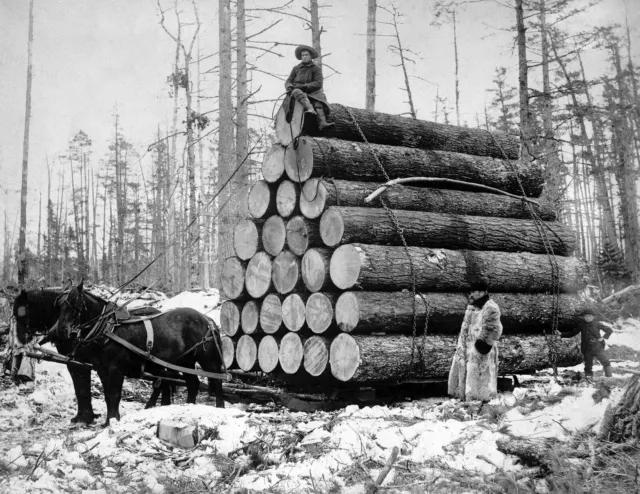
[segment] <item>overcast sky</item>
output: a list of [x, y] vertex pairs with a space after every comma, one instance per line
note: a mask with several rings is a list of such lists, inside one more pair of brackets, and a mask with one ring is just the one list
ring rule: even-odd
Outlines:
[[[173, 43], [160, 26], [156, 0], [35, 0], [34, 71], [29, 167], [29, 240], [34, 243], [37, 226], [37, 202], [40, 192], [46, 197], [47, 174], [46, 156], [52, 164], [55, 157], [64, 152], [71, 137], [82, 128], [94, 142], [94, 164], [107, 153], [107, 143], [113, 134], [113, 115], [117, 107], [123, 132], [142, 153], [153, 140], [159, 122], [163, 127], [170, 118], [172, 103], [165, 80], [172, 70]], [[0, 221], [7, 210], [10, 226], [15, 223], [18, 210], [24, 124], [29, 0], [0, 0], [0, 75], [0, 156], [1, 188]], [[506, 66], [514, 79], [517, 75], [517, 54], [510, 29], [516, 22], [511, 0], [487, 1], [464, 7], [458, 18], [461, 108], [461, 118], [473, 127], [489, 99], [496, 66]], [[421, 55], [410, 68], [414, 98], [419, 118], [432, 120], [436, 90], [454, 104], [454, 63], [451, 25], [433, 26], [433, 1], [397, 0], [397, 4], [404, 17], [400, 30], [403, 44]], [[364, 108], [365, 89], [366, 0], [340, 0], [324, 10], [322, 44], [326, 62], [339, 72], [324, 81], [329, 101]], [[377, 110], [396, 114], [407, 111], [401, 69], [393, 66], [397, 61], [387, 48], [390, 38], [380, 37], [377, 43]], [[610, 0], [604, 0], [586, 14], [572, 20], [570, 29], [624, 22], [626, 9], [631, 27], [640, 23], [640, 0]], [[202, 56], [218, 52], [217, 1], [197, 1], [203, 26], [200, 44]], [[310, 44], [310, 34], [301, 21], [289, 17], [257, 39]], [[276, 98], [283, 92], [282, 80], [255, 72], [251, 89], [260, 89], [258, 99]], [[282, 47], [283, 58], [264, 57], [259, 64], [266, 71], [286, 76], [294, 64], [293, 47]], [[588, 76], [602, 75], [607, 67], [606, 55], [597, 50], [584, 54]], [[249, 34], [260, 30], [276, 18], [264, 13], [247, 28]], [[217, 77], [207, 76], [202, 89], [208, 96], [217, 96]], [[247, 0], [247, 8], [278, 6], [278, 0]], [[640, 52], [639, 30], [632, 28], [634, 56]], [[202, 61], [203, 71], [217, 65], [217, 56]], [[301, 13], [308, 0], [294, 0], [294, 12]], [[378, 21], [388, 21], [388, 14], [378, 10]], [[390, 33], [388, 26], [379, 25], [378, 34]], [[203, 111], [211, 109], [214, 103], [204, 101]], [[184, 2], [182, 9], [189, 12], [191, 4]], [[534, 71], [531, 83], [534, 87], [538, 76]], [[386, 0], [378, 0], [379, 5], [387, 5]]]

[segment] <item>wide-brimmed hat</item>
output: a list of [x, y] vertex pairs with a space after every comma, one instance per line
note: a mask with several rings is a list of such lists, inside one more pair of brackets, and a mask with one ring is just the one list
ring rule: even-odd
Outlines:
[[585, 306], [579, 311], [579, 315], [583, 316], [584, 315], [597, 315], [597, 311], [594, 307], [590, 306]]
[[318, 52], [312, 47], [305, 45], [299, 45], [295, 50], [295, 57], [299, 60], [301, 60], [301, 52], [305, 50], [309, 52], [312, 59], [314, 59], [318, 58]]

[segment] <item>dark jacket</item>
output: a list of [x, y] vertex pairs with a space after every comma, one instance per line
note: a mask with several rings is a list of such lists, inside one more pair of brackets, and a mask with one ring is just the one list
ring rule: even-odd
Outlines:
[[285, 83], [285, 88], [289, 93], [292, 88], [297, 88], [306, 93], [308, 97], [324, 104], [325, 108], [325, 112], [327, 115], [330, 109], [325, 95], [323, 91], [323, 76], [321, 67], [317, 66], [312, 60], [308, 64], [301, 63], [293, 67], [290, 75]]
[[569, 338], [581, 333], [581, 350], [584, 355], [589, 349], [594, 348], [601, 344], [600, 340], [601, 336], [601, 331], [604, 332], [604, 339], [608, 339], [613, 332], [610, 328], [602, 324], [596, 319], [590, 323], [581, 319], [574, 330], [560, 333], [563, 338]]

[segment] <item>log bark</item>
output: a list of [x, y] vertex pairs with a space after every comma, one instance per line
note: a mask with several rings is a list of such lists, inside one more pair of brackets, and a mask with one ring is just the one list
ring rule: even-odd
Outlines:
[[[308, 170], [302, 170], [302, 165], [298, 164], [301, 177], [327, 177], [362, 182], [385, 182], [387, 179], [374, 158], [374, 152], [391, 179], [413, 177], [434, 177], [451, 179], [489, 186], [516, 195], [522, 195], [516, 176], [516, 172], [528, 197], [540, 197], [544, 181], [542, 167], [536, 162], [513, 161], [440, 151], [432, 151], [390, 146], [361, 144], [337, 139], [316, 138], [299, 140], [310, 147], [312, 156], [310, 160], [305, 159], [304, 163]], [[443, 183], [442, 188], [452, 188], [450, 184]], [[477, 190], [467, 186], [466, 190]]]
[[304, 295], [294, 293], [287, 296], [282, 304], [282, 317], [285, 327], [291, 331], [297, 332], [304, 327], [306, 321], [305, 305], [307, 297]]
[[282, 299], [285, 298], [278, 294], [270, 293], [263, 299], [260, 310], [260, 325], [263, 331], [268, 334], [272, 334], [277, 332], [281, 328], [283, 320], [282, 317]]
[[307, 251], [302, 258], [301, 267], [303, 281], [306, 287], [310, 292], [329, 291], [334, 291], [336, 288], [331, 281], [330, 274], [330, 261], [332, 250], [325, 248], [314, 248]]
[[244, 333], [251, 335], [261, 333], [261, 328], [259, 327], [260, 305], [260, 301], [256, 300], [247, 301], [241, 311], [241, 327]]
[[638, 441], [640, 438], [640, 375], [632, 375], [628, 380], [622, 396], [617, 403], [608, 405], [599, 435], [602, 440], [620, 443], [631, 441]]
[[[327, 136], [349, 141], [363, 142], [358, 125], [370, 143], [386, 144], [392, 146], [405, 146], [411, 148], [448, 151], [480, 156], [514, 159], [519, 158], [519, 143], [518, 138], [499, 132], [490, 133], [485, 130], [437, 123], [362, 109], [348, 107], [338, 104], [331, 104], [331, 117], [336, 126], [321, 132], [314, 126], [304, 126], [305, 133], [318, 137]], [[280, 128], [276, 122], [276, 133], [280, 142], [284, 142], [279, 133]], [[353, 120], [351, 114], [356, 118], [357, 126]]]
[[233, 243], [236, 256], [243, 261], [248, 261], [254, 254], [262, 249], [262, 242], [261, 237], [263, 220], [254, 220], [246, 219], [240, 221], [236, 226], [234, 230]]
[[246, 294], [245, 287], [245, 280], [247, 267], [247, 263], [236, 257], [230, 257], [224, 261], [221, 273], [221, 285], [224, 295], [231, 300], [240, 298]]
[[258, 219], [277, 213], [276, 200], [276, 189], [264, 180], [260, 180], [253, 185], [250, 190], [248, 196], [248, 206], [249, 214], [254, 218]]
[[308, 374], [315, 377], [322, 375], [328, 369], [330, 341], [326, 338], [319, 336], [312, 336], [305, 341], [303, 348], [303, 365]]
[[223, 360], [224, 364], [227, 369], [232, 368], [235, 358], [235, 349], [233, 340], [227, 336], [221, 336], [221, 348]]
[[314, 293], [308, 297], [306, 305], [306, 319], [308, 327], [316, 334], [322, 334], [327, 332], [331, 327], [335, 327], [335, 318], [334, 307], [338, 299], [338, 295], [330, 293]]
[[[341, 294], [335, 305], [335, 317], [338, 327], [344, 332], [363, 333], [379, 332], [396, 333], [413, 333], [414, 296], [410, 292], [346, 292]], [[491, 297], [500, 308], [504, 334], [521, 333], [541, 333], [552, 330], [553, 295], [543, 294], [524, 294], [492, 293]], [[439, 333], [458, 334], [468, 302], [468, 297], [461, 293], [431, 293], [422, 293], [427, 302], [419, 295], [415, 297], [416, 326], [418, 332], [423, 333], [427, 311], [429, 312], [427, 333]], [[582, 305], [577, 295], [560, 295], [559, 300], [558, 329], [562, 332], [574, 329], [577, 321], [576, 315]]]
[[516, 456], [520, 459], [522, 464], [530, 467], [537, 466], [541, 466], [548, 467], [550, 461], [549, 456], [552, 446], [558, 441], [545, 438], [519, 439], [511, 437], [496, 440], [497, 450], [503, 453]]
[[304, 353], [303, 352], [303, 344], [299, 335], [295, 333], [287, 333], [280, 342], [279, 349], [279, 361], [281, 369], [287, 374], [295, 374], [299, 369], [302, 363]]
[[287, 180], [283, 180], [279, 185], [276, 192], [276, 203], [278, 214], [284, 218], [287, 218], [299, 211], [300, 185]]
[[236, 360], [240, 369], [247, 372], [258, 369], [257, 351], [258, 347], [255, 339], [249, 335], [242, 335], [238, 341], [236, 347]]
[[287, 234], [284, 220], [279, 215], [272, 215], [265, 222], [262, 229], [262, 242], [264, 250], [269, 254], [276, 257], [284, 248]]
[[278, 293], [286, 295], [295, 290], [300, 290], [304, 284], [301, 277], [300, 260], [297, 256], [290, 251], [284, 250], [273, 260], [273, 273], [272, 275], [273, 285]]
[[251, 297], [256, 298], [262, 297], [272, 289], [272, 261], [270, 256], [265, 252], [262, 251], [255, 254], [248, 263], [246, 268], [245, 281], [246, 290]]
[[[484, 250], [512, 252], [546, 253], [544, 238], [537, 223], [533, 220], [516, 219], [396, 210], [394, 213], [408, 245], [424, 247], [456, 249]], [[332, 206], [323, 213], [320, 223], [320, 235], [325, 245], [331, 247], [354, 242], [381, 245], [403, 245], [402, 239], [391, 215], [384, 209]], [[560, 222], [543, 222], [542, 228], [555, 255], [564, 256], [571, 254], [575, 248], [576, 240], [574, 232]]]
[[301, 216], [295, 216], [286, 223], [286, 242], [289, 250], [301, 257], [310, 247], [321, 246], [322, 242], [320, 232], [320, 228], [317, 222], [313, 222]]
[[[399, 335], [373, 336], [341, 334], [333, 340], [330, 349], [330, 364], [332, 374], [337, 380], [363, 383], [380, 382], [399, 382], [410, 379], [447, 378], [455, 351], [458, 337], [445, 335], [431, 335], [425, 339], [425, 348], [414, 348], [414, 359], [411, 363], [412, 345], [421, 345], [421, 339], [414, 340], [411, 336]], [[499, 343], [499, 374], [518, 374], [527, 373], [551, 367], [548, 348], [544, 337], [531, 335], [524, 337], [516, 335], [502, 336]], [[582, 361], [582, 356], [574, 340], [562, 339], [558, 345], [557, 365], [562, 367], [575, 365]]]
[[220, 314], [220, 320], [222, 331], [229, 336], [234, 336], [237, 332], [240, 326], [241, 314], [241, 304], [231, 301], [226, 301], [221, 305]]
[[277, 339], [270, 335], [266, 335], [260, 342], [258, 349], [258, 360], [260, 369], [264, 372], [269, 373], [275, 370], [279, 362], [279, 344]]
[[[417, 290], [454, 291], [468, 291], [473, 282], [486, 281], [490, 292], [553, 292], [551, 258], [542, 254], [436, 249], [420, 247], [408, 247], [410, 263], [405, 248], [401, 247], [358, 244], [346, 244], [335, 250], [330, 261], [330, 273], [332, 281], [339, 289], [347, 290], [357, 286], [363, 290], [375, 290], [394, 291], [412, 287], [412, 265], [415, 275], [415, 281]], [[584, 287], [586, 279], [586, 265], [581, 259], [566, 257], [556, 257], [559, 273], [559, 284], [561, 292], [574, 292]]]
[[285, 147], [277, 143], [276, 142], [265, 154], [262, 165], [262, 174], [265, 181], [272, 184], [278, 182], [284, 174], [284, 159]]
[[[482, 192], [473, 192], [448, 189], [396, 185], [387, 189], [381, 196], [389, 207], [393, 209], [478, 216], [527, 219], [531, 218], [529, 208], [520, 200], [507, 196]], [[300, 209], [302, 214], [309, 219], [319, 218], [327, 207], [338, 205], [342, 206], [378, 208], [382, 206], [380, 199], [365, 203], [364, 199], [385, 184], [374, 182], [356, 182], [334, 179], [311, 178], [303, 186], [300, 198]], [[531, 204], [535, 212], [543, 221], [553, 221], [557, 219], [556, 213], [550, 204], [544, 202], [539, 205]]]

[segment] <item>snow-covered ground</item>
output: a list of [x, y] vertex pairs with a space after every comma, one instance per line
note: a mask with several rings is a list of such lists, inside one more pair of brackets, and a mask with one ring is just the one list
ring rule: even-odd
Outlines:
[[[554, 382], [549, 371], [533, 377], [519, 376], [522, 386], [504, 394], [481, 409], [479, 403], [464, 403], [444, 397], [402, 402], [389, 406], [360, 407], [353, 405], [335, 412], [302, 413], [262, 406], [230, 405], [220, 410], [199, 400], [198, 405], [174, 405], [144, 411], [142, 402], [124, 401], [121, 406], [122, 419], [106, 428], [71, 426], [68, 421], [75, 413], [75, 401], [70, 378], [64, 366], [44, 362], [37, 364], [37, 381], [19, 387], [7, 385], [0, 395], [0, 492], [80, 492], [84, 493], [190, 491], [183, 486], [196, 486], [202, 492], [323, 492], [364, 493], [366, 482], [376, 478], [395, 445], [401, 452], [383, 485], [407, 484], [408, 473], [430, 483], [432, 492], [448, 492], [452, 471], [480, 477], [499, 471], [525, 474], [515, 458], [498, 451], [496, 441], [507, 436], [569, 440], [575, 432], [597, 431], [606, 406], [621, 395], [621, 387], [614, 387], [610, 396], [597, 402], [592, 398], [597, 385], [565, 379], [563, 385]], [[171, 446], [156, 437], [157, 423], [163, 419], [198, 427], [201, 441], [190, 451]], [[155, 304], [163, 308], [190, 306], [216, 317], [219, 296], [213, 291], [180, 294], [172, 299], [157, 297]], [[640, 324], [636, 321], [618, 322], [625, 332], [613, 334], [609, 343], [640, 350]], [[615, 362], [615, 377], [623, 377], [620, 367], [638, 367], [638, 362]], [[94, 397], [94, 408], [104, 416], [105, 406], [102, 397]], [[389, 489], [385, 492], [416, 492], [409, 486]]]

